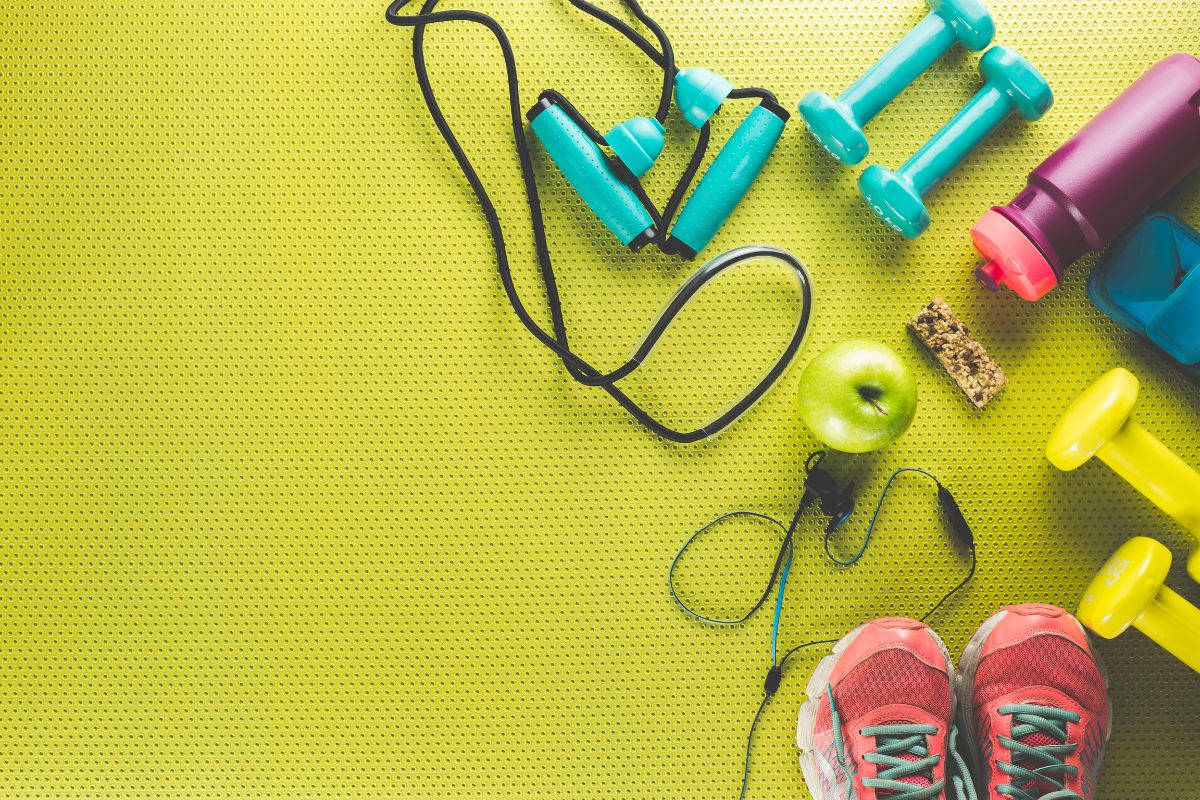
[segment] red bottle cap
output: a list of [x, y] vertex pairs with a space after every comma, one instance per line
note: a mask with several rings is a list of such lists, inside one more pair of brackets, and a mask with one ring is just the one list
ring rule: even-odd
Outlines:
[[976, 277], [989, 289], [994, 290], [1006, 285], [1024, 300], [1037, 301], [1058, 284], [1058, 278], [1052, 267], [1033, 242], [1005, 216], [991, 208], [971, 230], [974, 246], [986, 263], [976, 269]]

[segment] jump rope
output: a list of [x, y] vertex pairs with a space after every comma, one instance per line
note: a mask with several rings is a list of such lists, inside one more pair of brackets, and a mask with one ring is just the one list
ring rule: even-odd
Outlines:
[[[521, 110], [517, 70], [511, 42], [497, 20], [485, 14], [469, 10], [434, 11], [439, 0], [426, 0], [418, 14], [403, 15], [399, 13], [412, 0], [395, 0], [385, 12], [388, 23], [413, 29], [413, 58], [417, 82], [431, 117], [471, 187], [487, 222], [504, 291], [513, 310], [527, 330], [562, 361], [569, 375], [581, 384], [601, 388], [644, 427], [668, 440], [688, 444], [717, 434], [755, 404], [783, 373], [801, 347], [810, 323], [812, 300], [811, 280], [803, 263], [784, 250], [760, 245], [740, 248], [715, 257], [690, 275], [669, 302], [624, 365], [605, 373], [581, 357], [570, 347]], [[758, 259], [774, 259], [786, 265], [797, 280], [802, 303], [793, 333], [778, 359], [752, 388], [709, 423], [692, 430], [678, 430], [658, 420], [616, 385], [643, 364], [685, 305], [710, 281], [741, 264]], [[531, 214], [535, 250], [553, 329], [547, 331], [531, 317], [514, 284], [501, 222], [491, 198], [442, 111], [429, 78], [424, 42], [426, 25], [468, 21], [487, 27], [499, 44], [505, 67], [509, 110], [524, 189]], [[663, 73], [662, 89], [655, 118], [660, 125], [666, 120], [672, 99], [672, 86], [676, 73], [673, 48], [660, 26], [643, 11], [637, 0], [622, 0], [637, 19], [654, 35], [658, 48], [624, 21], [584, 0], [569, 0], [573, 6], [613, 28], [646, 54]], [[710, 123], [703, 123], [692, 156], [662, 213], [657, 211], [632, 174], [613, 158], [611, 165], [623, 184], [634, 190], [654, 221], [654, 230], [666, 230], [703, 161], [710, 137]], [[562, 108], [597, 146], [606, 144], [603, 138], [561, 94], [549, 89], [539, 97]], [[757, 98], [775, 104], [774, 96], [763, 88], [732, 89], [729, 98]], [[665, 253], [685, 251], [671, 236], [650, 239]]]
[[[790, 525], [762, 512], [739, 510], [726, 513], [710, 521], [689, 536], [674, 556], [668, 571], [668, 587], [672, 597], [681, 610], [698, 621], [724, 627], [738, 626], [746, 622], [767, 603], [777, 579], [778, 583], [770, 641], [770, 666], [764, 680], [762, 698], [751, 723], [747, 736], [739, 800], [743, 800], [747, 791], [754, 735], [766, 706], [778, 690], [788, 661], [800, 651], [819, 646], [836, 644], [837, 638], [810, 641], [792, 647], [779, 656], [779, 633], [786, 590], [794, 556], [794, 539], [804, 513], [816, 503], [829, 519], [824, 531], [823, 544], [826, 555], [836, 566], [847, 567], [857, 564], [865, 554], [871, 542], [883, 505], [897, 478], [907, 473], [915, 473], [931, 480], [936, 486], [939, 507], [955, 541], [968, 551], [970, 562], [965, 576], [919, 618], [924, 623], [973, 578], [978, 562], [973, 532], [952, 493], [931, 472], [915, 467], [901, 467], [890, 475], [880, 495], [858, 550], [848, 559], [837, 558], [832, 549], [831, 541], [835, 533], [854, 511], [853, 483], [840, 490], [832, 474], [820, 466], [826, 453], [818, 451], [809, 456], [805, 465], [804, 491]], [[784, 534], [762, 593], [744, 614], [733, 618], [712, 617], [698, 611], [683, 600], [676, 587], [676, 570], [681, 560], [693, 544], [728, 520], [739, 517], [761, 520]]]
[[[504, 291], [516, 315], [529, 332], [562, 361], [570, 376], [583, 385], [600, 387], [647, 429], [671, 441], [685, 444], [713, 436], [737, 419], [772, 386], [801, 347], [811, 320], [812, 282], [803, 263], [785, 251], [762, 245], [737, 248], [708, 261], [685, 280], [623, 366], [604, 373], [571, 350], [568, 337], [521, 112], [517, 71], [511, 43], [496, 19], [477, 11], [434, 11], [439, 0], [426, 0], [418, 14], [402, 15], [398, 12], [412, 0], [395, 0], [386, 11], [388, 23], [413, 28], [413, 57], [416, 76], [428, 111], [476, 196], [488, 226]], [[843, 560], [832, 553], [831, 538], [854, 510], [853, 484], [841, 491], [832, 475], [820, 466], [825, 454], [819, 450], [806, 460], [803, 496], [789, 525], [766, 514], [743, 510], [724, 514], [695, 531], [682, 545], [667, 570], [670, 594], [683, 611], [700, 622], [721, 626], [741, 626], [766, 604], [778, 579], [770, 644], [771, 664], [763, 684], [763, 697], [752, 720], [747, 739], [739, 800], [746, 795], [754, 735], [765, 707], [778, 690], [788, 661], [804, 649], [837, 643], [837, 639], [812, 640], [792, 647], [779, 656], [779, 632], [786, 589], [794, 558], [794, 539], [804, 513], [816, 502], [829, 518], [823, 542], [827, 558], [843, 568], [858, 563], [869, 547], [883, 504], [897, 477], [914, 472], [935, 482], [940, 508], [956, 540], [970, 551], [968, 573], [919, 619], [926, 621], [973, 578], [978, 563], [972, 531], [950, 491], [931, 473], [915, 467], [898, 468], [886, 482], [857, 553]], [[710, 281], [738, 265], [760, 258], [776, 259], [789, 267], [798, 281], [802, 304], [793, 334], [778, 359], [757, 384], [710, 423], [690, 431], [679, 431], [656, 419], [615, 385], [643, 364], [684, 306]], [[515, 287], [498, 213], [477, 173], [442, 112], [429, 77], [423, 44], [426, 25], [468, 21], [488, 28], [501, 48], [505, 68], [510, 116], [526, 198], [530, 208], [535, 249], [552, 324], [550, 333], [533, 320]], [[738, 516], [766, 521], [784, 534], [762, 594], [746, 613], [734, 619], [710, 618], [687, 605], [676, 590], [675, 575], [679, 562], [694, 543], [722, 523]], [[568, 0], [573, 6], [606, 24], [637, 46], [663, 73], [663, 85], [655, 118], [660, 125], [666, 120], [672, 97], [672, 83], [677, 71], [670, 42], [660, 26], [642, 10], [637, 0], [622, 1], [655, 38], [658, 48], [622, 20], [584, 0]], [[657, 211], [634, 176], [615, 159], [610, 160], [616, 175], [633, 191], [652, 218], [656, 230], [667, 231], [704, 158], [710, 140], [710, 122], [703, 123], [690, 160], [662, 212]], [[608, 146], [602, 137], [560, 93], [547, 89], [538, 99], [559, 106], [598, 146]], [[635, 247], [653, 241], [664, 253], [688, 255], [687, 248], [669, 236], [636, 242]], [[729, 91], [730, 99], [759, 98], [765, 104], [778, 105], [766, 89], [748, 88]]]

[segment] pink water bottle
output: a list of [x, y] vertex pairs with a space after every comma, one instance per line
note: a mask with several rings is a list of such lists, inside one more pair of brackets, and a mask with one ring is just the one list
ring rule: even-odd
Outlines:
[[1104, 248], [1200, 163], [1200, 59], [1188, 54], [1176, 54], [1157, 63], [1032, 172], [1025, 187], [1008, 205], [991, 208], [972, 229], [973, 244], [985, 261], [975, 273], [983, 284], [993, 290], [1004, 284], [1026, 300], [1037, 300], [1060, 282], [1064, 269], [1083, 254]]

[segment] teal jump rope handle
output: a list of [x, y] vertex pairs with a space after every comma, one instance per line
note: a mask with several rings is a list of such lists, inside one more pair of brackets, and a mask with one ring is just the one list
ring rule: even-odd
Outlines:
[[571, 185], [608, 229], [625, 245], [636, 251], [656, 234], [650, 214], [630, 187], [618, 178], [600, 148], [561, 107], [543, 99], [529, 113], [531, 128], [553, 161]]
[[742, 122], [718, 154], [683, 207], [671, 232], [673, 243], [681, 254], [691, 259], [708, 244], [744, 197], [760, 173], [782, 134], [788, 115], [782, 108], [764, 103], [753, 109]]

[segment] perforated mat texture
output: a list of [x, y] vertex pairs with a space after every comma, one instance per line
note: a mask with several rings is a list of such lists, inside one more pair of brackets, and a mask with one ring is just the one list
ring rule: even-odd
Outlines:
[[[1100, 463], [1059, 474], [1041, 455], [1055, 417], [1081, 388], [1112, 365], [1128, 365], [1143, 381], [1137, 417], [1190, 463], [1200, 464], [1197, 388], [1091, 307], [1083, 288], [1092, 260], [1074, 266], [1064, 287], [1036, 305], [974, 286], [968, 228], [989, 205], [1009, 200], [1032, 167], [1156, 60], [1200, 42], [1197, 2], [993, 0], [998, 40], [1023, 52], [1049, 77], [1058, 101], [1042, 122], [1008, 121], [930, 199], [934, 225], [915, 243], [900, 242], [869, 214], [854, 188], [859, 169], [832, 165], [793, 119], [760, 181], [705, 254], [756, 241], [785, 247], [807, 261], [818, 287], [813, 331], [795, 367], [752, 413], [713, 442], [672, 447], [645, 433], [598, 391], [579, 386], [519, 325], [505, 302], [478, 207], [427, 115], [414, 82], [410, 33], [385, 24], [382, 3], [143, 2], [74, 7], [42, 2], [4, 4], [0, 384], [0, 792], [3, 797], [444, 798], [734, 798], [745, 737], [766, 669], [770, 614], [718, 631], [685, 618], [666, 593], [666, 566], [685, 534], [720, 512], [741, 506], [787, 516], [797, 500], [801, 463], [817, 443], [796, 419], [798, 369], [827, 344], [856, 335], [891, 343], [913, 364], [922, 397], [915, 425], [899, 443], [874, 456], [831, 458], [833, 471], [859, 480], [861, 507], [838, 546], [849, 551], [886, 476], [899, 464], [928, 467], [954, 489], [980, 540], [980, 575], [934, 622], [956, 652], [987, 614], [1007, 602], [1038, 600], [1073, 606], [1094, 569], [1131, 533], [1158, 535], [1182, 562], [1187, 543], [1171, 522]], [[767, 85], [791, 108], [811, 88], [839, 92], [923, 14], [920, 2], [661, 2], [646, 5], [671, 35], [681, 64], [710, 66], [740, 85]], [[964, 566], [943, 532], [928, 484], [903, 478], [882, 516], [876, 544], [854, 569], [824, 562], [814, 519], [799, 542], [781, 644], [840, 634], [871, 615], [924, 612]], [[749, 268], [713, 286], [628, 390], [676, 421], [698, 421], [758, 374], [784, 337], [795, 302], [776, 272]], [[534, 148], [573, 344], [600, 365], [617, 365], [690, 268], [666, 256], [623, 252]], [[1098, 645], [1110, 669], [1116, 720], [1100, 796], [1196, 800], [1197, 676], [1136, 632]], [[652, 109], [658, 80], [645, 58], [612, 32], [558, 0], [498, 0], [487, 5], [514, 39], [525, 106], [546, 86], [563, 90], [600, 128]], [[436, 90], [501, 209], [523, 292], [542, 310], [495, 46], [483, 31], [459, 25], [427, 34]], [[912, 312], [940, 293], [1007, 369], [1012, 383], [986, 410], [976, 413], [902, 327]], [[954, 51], [871, 124], [872, 160], [896, 167], [979, 87], [975, 56]], [[807, 797], [795, 756], [793, 724], [815, 653], [793, 661], [755, 741], [749, 797]], [[727, 530], [728, 554], [680, 576], [686, 592], [728, 604], [753, 592], [773, 534], [749, 524]], [[661, 203], [695, 136], [673, 111], [666, 153], [647, 182]], [[1190, 178], [1163, 205], [1200, 225], [1200, 178]], [[748, 107], [744, 100], [721, 114], [714, 135], [721, 142]], [[1194, 602], [1200, 594], [1179, 566], [1170, 582]]]

